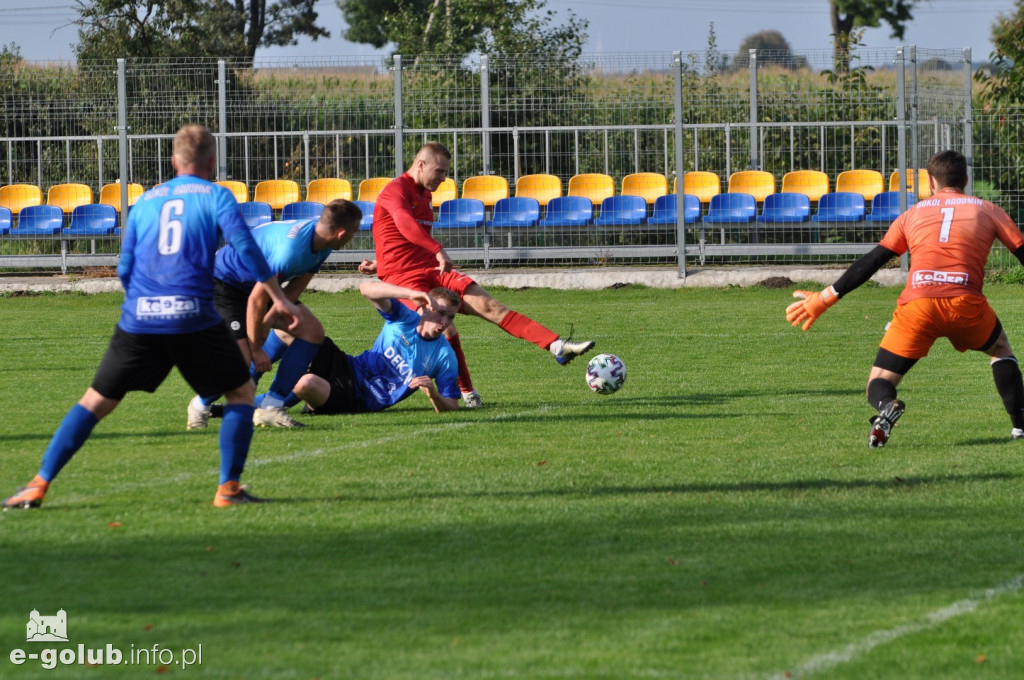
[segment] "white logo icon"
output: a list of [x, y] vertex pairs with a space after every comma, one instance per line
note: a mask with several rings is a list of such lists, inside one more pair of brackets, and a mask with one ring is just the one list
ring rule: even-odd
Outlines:
[[27, 633], [26, 642], [67, 642], [67, 614], [62, 608], [53, 616], [42, 616], [37, 610], [33, 610], [26, 626]]

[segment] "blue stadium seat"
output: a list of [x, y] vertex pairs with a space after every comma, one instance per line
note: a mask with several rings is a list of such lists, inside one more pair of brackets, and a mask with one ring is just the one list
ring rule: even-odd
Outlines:
[[815, 222], [854, 222], [864, 220], [866, 211], [863, 194], [851, 192], [833, 192], [820, 196], [817, 213], [810, 218]]
[[273, 221], [273, 213], [272, 208], [269, 203], [258, 201], [249, 201], [251, 202], [240, 203], [239, 207], [246, 222], [252, 229], [268, 222]]
[[440, 207], [438, 218], [434, 223], [434, 227], [441, 228], [474, 228], [484, 225], [484, 203], [478, 199], [469, 199], [463, 198], [446, 201]]
[[[649, 225], [674, 225], [678, 223], [677, 208], [677, 194], [673, 193], [658, 197], [655, 201], [652, 214], [648, 220]], [[684, 194], [684, 205], [683, 216], [685, 224], [692, 224], [699, 220], [701, 216], [700, 200], [696, 195]]]
[[117, 211], [113, 206], [106, 204], [94, 204], [92, 205], [82, 205], [74, 208], [71, 215], [70, 226], [65, 233], [69, 235], [89, 237], [96, 236], [108, 236], [115, 233], [117, 226]]
[[285, 205], [282, 210], [282, 220], [289, 220], [310, 219], [319, 218], [324, 209], [323, 203], [308, 201], [297, 201]]
[[608, 197], [602, 200], [600, 214], [592, 223], [596, 226], [627, 226], [643, 224], [646, 220], [647, 214], [647, 203], [643, 197], [635, 195], [620, 195]]
[[717, 194], [711, 197], [708, 213], [703, 218], [704, 223], [750, 223], [756, 218], [756, 200], [754, 196], [746, 193], [730, 193]]
[[[901, 213], [900, 204], [899, 191], [889, 191], [876, 194], [871, 201], [871, 213], [867, 216], [868, 221], [877, 222], [890, 222], [896, 219]], [[912, 192], [906, 192], [907, 199], [906, 204], [908, 208], [916, 201]]]
[[551, 199], [548, 203], [545, 216], [539, 223], [539, 227], [580, 227], [589, 225], [593, 217], [593, 204], [590, 199], [582, 196], [561, 196]]
[[375, 207], [375, 203], [369, 201], [357, 200], [352, 202], [359, 207], [362, 212], [362, 217], [359, 229], [362, 230], [371, 230], [373, 223], [373, 215]]
[[11, 229], [13, 216], [12, 211], [6, 207], [0, 207], [0, 236], [8, 235]]
[[39, 205], [35, 206], [27, 206], [20, 211], [17, 227], [11, 234], [21, 236], [52, 236], [58, 234], [63, 227], [64, 213], [60, 207], [53, 205]]
[[506, 228], [519, 227], [532, 227], [538, 224], [540, 217], [540, 205], [538, 199], [526, 197], [509, 197], [497, 200], [494, 206], [493, 219], [488, 223], [492, 227]]
[[799, 222], [806, 222], [810, 220], [810, 201], [807, 195], [800, 193], [785, 193], [768, 194], [765, 198], [762, 213], [757, 218], [757, 222], [782, 222], [786, 223]]

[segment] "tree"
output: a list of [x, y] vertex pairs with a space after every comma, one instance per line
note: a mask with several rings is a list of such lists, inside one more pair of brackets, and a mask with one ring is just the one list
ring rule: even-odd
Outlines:
[[586, 38], [587, 22], [570, 11], [567, 24], [555, 24], [555, 13], [546, 9], [545, 0], [336, 0], [349, 27], [344, 36], [350, 41], [367, 43], [379, 48], [390, 43], [394, 45], [393, 53], [406, 55], [433, 54], [466, 55], [473, 53], [547, 53], [554, 57], [579, 56]]
[[884, 20], [892, 29], [891, 38], [903, 39], [905, 26], [912, 18], [912, 9], [919, 0], [830, 0], [830, 12], [834, 43], [834, 57], [837, 71], [844, 71], [847, 66], [846, 58], [849, 48], [849, 37], [852, 30], [857, 27], [870, 28], [878, 28]]
[[328, 37], [329, 33], [316, 24], [318, 15], [314, 8], [316, 0], [277, 0], [269, 4], [266, 0], [94, 0], [78, 0], [79, 16], [75, 22], [79, 27], [79, 43], [75, 50], [79, 59], [130, 57], [179, 57], [212, 56], [253, 58], [257, 49], [262, 46], [296, 44], [298, 36]]
[[806, 57], [794, 57], [791, 53], [790, 45], [781, 33], [776, 30], [766, 30], [745, 37], [741, 43], [735, 61], [735, 66], [739, 68], [745, 68], [749, 66], [749, 50], [753, 49], [757, 50], [757, 62], [761, 65], [775, 65], [791, 69], [801, 68], [807, 64]]

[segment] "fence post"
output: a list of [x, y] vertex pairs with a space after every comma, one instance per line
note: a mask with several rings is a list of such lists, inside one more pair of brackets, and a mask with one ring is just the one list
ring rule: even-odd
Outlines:
[[972, 73], [973, 69], [971, 48], [963, 48], [964, 68], [964, 132], [963, 153], [967, 161], [968, 177], [968, 183], [965, 189], [966, 193], [973, 193], [973, 115], [972, 92]]
[[218, 62], [218, 77], [217, 81], [218, 87], [219, 130], [218, 139], [218, 179], [223, 180], [228, 179], [227, 148], [227, 136], [226, 89], [227, 80], [225, 60], [221, 59]]
[[490, 129], [491, 125], [489, 99], [489, 59], [487, 55], [481, 55], [480, 71], [481, 105], [482, 149], [482, 174], [487, 175], [491, 173], [491, 168]]
[[684, 207], [685, 200], [684, 173], [684, 161], [682, 107], [682, 59], [680, 50], [673, 53], [673, 58], [674, 102], [675, 168], [676, 193], [677, 201], [677, 270], [679, 278], [686, 279], [686, 241]]
[[[906, 99], [905, 70], [906, 66], [904, 49], [903, 45], [896, 50], [897, 98], [897, 155], [898, 171], [902, 179], [901, 185], [906, 187], [905, 176], [907, 165], [906, 140]], [[899, 191], [900, 212], [907, 210], [906, 199], [906, 191]], [[909, 270], [909, 256], [907, 252], [901, 256], [901, 269], [905, 271]]]
[[749, 49], [750, 100], [750, 158], [749, 169], [760, 169], [758, 134], [758, 94], [757, 71], [757, 49]]
[[[916, 174], [921, 162], [919, 144], [919, 106], [918, 97], [917, 58], [916, 45], [910, 45], [910, 114], [911, 118], [910, 162], [910, 166]], [[915, 193], [920, 193], [920, 187], [916, 186], [917, 180], [916, 176], [912, 178], [906, 178], [905, 190], [909, 190], [910, 184], [914, 181]]]
[[[128, 161], [128, 139], [126, 81], [126, 61], [123, 57], [117, 60], [117, 126], [118, 138], [120, 190], [121, 212], [122, 220], [126, 220], [128, 213], [128, 185], [130, 181], [130, 173]], [[122, 227], [122, 236], [125, 231]]]
[[400, 176], [404, 171], [403, 146], [403, 120], [402, 97], [402, 56], [397, 54], [393, 58], [394, 86], [395, 100], [395, 119], [394, 123], [395, 135], [395, 177]]

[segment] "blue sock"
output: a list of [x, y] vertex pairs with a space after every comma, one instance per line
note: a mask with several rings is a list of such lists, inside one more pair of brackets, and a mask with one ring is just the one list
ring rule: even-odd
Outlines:
[[320, 345], [296, 338], [287, 349], [281, 358], [277, 373], [270, 389], [270, 394], [284, 402], [300, 378], [306, 373], [307, 369], [319, 350]]
[[290, 408], [298, 403], [302, 400], [293, 392], [289, 392], [288, 396], [284, 400], [284, 408]]
[[256, 395], [254, 402], [255, 408], [260, 408], [262, 404], [264, 398], [267, 396], [265, 392], [260, 394]]
[[[262, 348], [269, 358], [272, 364], [277, 362], [281, 359], [288, 347], [272, 329], [271, 330]], [[250, 372], [255, 384], [258, 385], [263, 373], [257, 372], [254, 364], [250, 363]]]
[[98, 421], [95, 415], [81, 405], [76, 403], [67, 413], [52, 438], [44, 454], [39, 473], [47, 482], [52, 481], [88, 438]]
[[250, 446], [253, 433], [253, 407], [246, 404], [229, 404], [224, 405], [224, 412], [223, 421], [220, 428], [219, 439], [221, 458], [220, 480], [218, 484], [223, 484], [229, 481], [239, 481], [245, 465]]
[[207, 396], [200, 396], [199, 398], [202, 403], [208, 408], [214, 403], [223, 395], [218, 394], [217, 395]]

